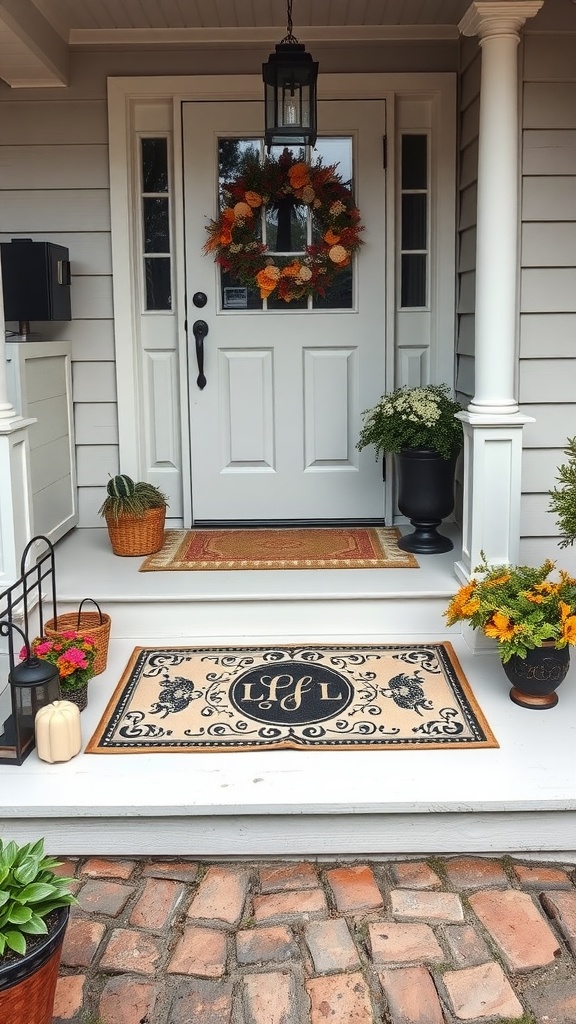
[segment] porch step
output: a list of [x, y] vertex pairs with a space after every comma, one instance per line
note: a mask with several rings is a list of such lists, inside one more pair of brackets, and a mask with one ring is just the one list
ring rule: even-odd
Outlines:
[[113, 556], [106, 530], [75, 530], [56, 547], [58, 612], [73, 611], [86, 595], [95, 598], [111, 616], [113, 637], [141, 642], [152, 636], [184, 638], [259, 635], [263, 638], [289, 635], [297, 637], [382, 635], [420, 638], [445, 631], [444, 610], [457, 585], [452, 567], [459, 550], [442, 555], [420, 557], [420, 569], [388, 570], [307, 570], [211, 572], [138, 572], [142, 559]]
[[[393, 855], [478, 852], [576, 851], [576, 778], [572, 767], [576, 738], [576, 688], [570, 674], [561, 688], [559, 706], [544, 713], [525, 710], [511, 703], [499, 660], [491, 654], [473, 655], [460, 636], [451, 637], [458, 658], [500, 746], [496, 749], [349, 751], [270, 751], [262, 753], [83, 754], [64, 764], [45, 765], [33, 752], [21, 767], [1, 766], [0, 817], [11, 836], [21, 843], [45, 835], [48, 849], [53, 853], [134, 855], [155, 853], [209, 857]], [[135, 645], [129, 640], [112, 640], [107, 671], [91, 683], [89, 707], [82, 715], [83, 747], [93, 733]], [[158, 643], [177, 643], [181, 638], [156, 637]], [[213, 639], [222, 645], [234, 638], [223, 636]], [[246, 636], [246, 643], [256, 642], [260, 636]]]
[[457, 630], [446, 631], [442, 613], [456, 586], [453, 563], [460, 551], [423, 559], [419, 570], [198, 573], [138, 573], [139, 559], [118, 558], [112, 555], [105, 530], [76, 530], [56, 546], [58, 611], [75, 609], [84, 596], [96, 598], [113, 619], [108, 669], [91, 683], [89, 708], [81, 715], [84, 746], [93, 733], [135, 646], [201, 643], [310, 641], [383, 642], [396, 638], [432, 641], [449, 639], [500, 746], [496, 749], [349, 751], [178, 754], [80, 755], [66, 764], [47, 765], [33, 752], [21, 767], [1, 766], [0, 814], [15, 839], [22, 842], [44, 835], [51, 852], [74, 854], [185, 854], [199, 857], [420, 855], [472, 852], [576, 851], [576, 776], [573, 770], [576, 727], [576, 671], [573, 667], [560, 692], [559, 706], [544, 713], [521, 709], [511, 702], [500, 662], [493, 653], [473, 654]]

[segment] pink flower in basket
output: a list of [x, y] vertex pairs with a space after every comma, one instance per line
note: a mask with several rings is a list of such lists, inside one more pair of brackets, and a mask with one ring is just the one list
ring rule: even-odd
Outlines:
[[[29, 646], [32, 655], [50, 662], [56, 665], [60, 676], [60, 687], [63, 695], [72, 690], [78, 689], [88, 682], [94, 674], [94, 664], [97, 652], [97, 648], [94, 640], [75, 631], [67, 630], [59, 634], [55, 640], [44, 637], [36, 637]], [[20, 659], [24, 660], [28, 654], [25, 647], [20, 652]]]

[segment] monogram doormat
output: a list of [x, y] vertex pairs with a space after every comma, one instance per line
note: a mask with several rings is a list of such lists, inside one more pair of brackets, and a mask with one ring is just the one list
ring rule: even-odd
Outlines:
[[339, 528], [302, 528], [174, 530], [166, 532], [165, 542], [160, 552], [148, 557], [140, 567], [140, 571], [234, 570], [276, 569], [417, 568], [418, 564], [414, 556], [399, 549], [396, 544], [400, 534], [396, 528]]
[[136, 648], [96, 731], [85, 750], [89, 753], [213, 752], [286, 749], [418, 749], [498, 746], [465, 678], [449, 642], [425, 644], [257, 646]]

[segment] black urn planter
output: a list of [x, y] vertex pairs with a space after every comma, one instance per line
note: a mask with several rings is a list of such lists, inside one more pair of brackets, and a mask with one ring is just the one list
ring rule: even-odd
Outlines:
[[557, 649], [552, 640], [537, 648], [528, 651], [525, 660], [514, 654], [502, 667], [509, 681], [513, 684], [509, 695], [511, 700], [519, 706], [530, 709], [542, 710], [554, 707], [558, 702], [558, 696], [555, 691], [565, 678], [569, 670], [570, 654], [568, 646]]
[[398, 508], [403, 515], [407, 516], [414, 527], [414, 532], [403, 537], [398, 542], [398, 546], [405, 551], [422, 554], [434, 554], [450, 551], [453, 547], [452, 540], [437, 533], [437, 527], [454, 509], [454, 477], [457, 454], [447, 461], [436, 452], [428, 449], [409, 449], [396, 454], [395, 458], [398, 482]]

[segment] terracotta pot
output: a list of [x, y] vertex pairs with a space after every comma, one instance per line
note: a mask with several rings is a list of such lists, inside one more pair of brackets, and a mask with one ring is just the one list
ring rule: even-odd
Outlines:
[[395, 455], [398, 483], [398, 508], [403, 515], [407, 516], [414, 527], [414, 532], [401, 538], [397, 545], [403, 550], [423, 554], [447, 552], [453, 548], [452, 540], [437, 533], [437, 527], [454, 509], [454, 476], [457, 454], [450, 460], [443, 459], [437, 452], [426, 449], [410, 449]]
[[525, 660], [515, 655], [502, 666], [509, 681], [513, 684], [510, 693], [510, 699], [521, 707], [540, 710], [554, 707], [558, 702], [558, 696], [555, 691], [565, 678], [569, 669], [570, 653], [568, 646], [560, 649], [555, 648], [553, 641], [546, 641], [542, 646], [528, 651]]
[[58, 909], [55, 923], [47, 936], [42, 936], [39, 942], [23, 956], [5, 964], [0, 957], [0, 1021], [6, 1024], [52, 1024], [54, 999], [63, 941], [69, 915], [69, 907]]

